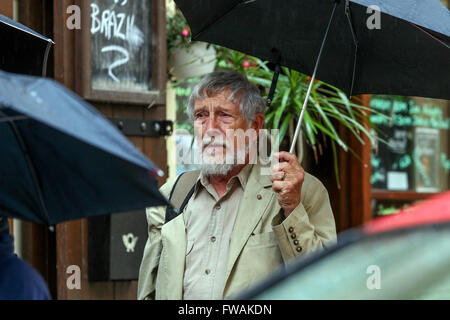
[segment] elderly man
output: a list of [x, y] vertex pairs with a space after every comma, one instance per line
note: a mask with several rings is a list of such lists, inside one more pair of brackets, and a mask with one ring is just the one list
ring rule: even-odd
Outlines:
[[[245, 76], [235, 72], [217, 72], [208, 75], [195, 87], [191, 95], [188, 110], [194, 123], [195, 134], [204, 160], [200, 172], [190, 172], [193, 187], [187, 197], [184, 208], [179, 214], [167, 219], [165, 207], [149, 208], [147, 212], [149, 235], [140, 270], [138, 292], [138, 299], [221, 299], [228, 298], [247, 288], [289, 260], [332, 245], [336, 240], [335, 224], [327, 192], [319, 180], [304, 171], [295, 156], [286, 152], [280, 152], [275, 155], [279, 160], [268, 174], [263, 174], [262, 165], [254, 162], [255, 154], [250, 151], [249, 145], [254, 144], [263, 127], [265, 104], [257, 88], [248, 81]], [[173, 184], [180, 183], [172, 180], [162, 186], [161, 192], [168, 197], [173, 195]], [[228, 132], [255, 132], [255, 135], [246, 135], [244, 145], [238, 142], [237, 136]], [[243, 161], [237, 161], [239, 152], [244, 152]]]

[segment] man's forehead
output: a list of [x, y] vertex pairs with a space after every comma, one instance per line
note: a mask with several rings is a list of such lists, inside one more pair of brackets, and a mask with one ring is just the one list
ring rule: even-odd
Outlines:
[[195, 108], [210, 107], [210, 106], [215, 107], [239, 107], [237, 103], [238, 103], [236, 97], [233, 98], [235, 99], [230, 99], [230, 98], [232, 91], [229, 89], [224, 89], [214, 94], [208, 95], [210, 96], [204, 95], [204, 97], [203, 98], [197, 99], [195, 101]]

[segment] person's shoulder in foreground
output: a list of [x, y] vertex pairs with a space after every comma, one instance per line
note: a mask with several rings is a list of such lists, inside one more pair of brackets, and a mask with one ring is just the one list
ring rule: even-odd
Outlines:
[[0, 300], [50, 300], [51, 298], [46, 284], [42, 277], [29, 264], [18, 257], [13, 252], [12, 237], [7, 233], [0, 233]]

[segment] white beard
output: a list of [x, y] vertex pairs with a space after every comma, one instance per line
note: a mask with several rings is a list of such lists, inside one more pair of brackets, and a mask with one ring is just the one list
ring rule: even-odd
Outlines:
[[[234, 154], [233, 163], [229, 163], [229, 159], [223, 155], [222, 158], [222, 163], [218, 163], [218, 159], [216, 159], [214, 153], [207, 150], [205, 150], [203, 154], [203, 160], [200, 168], [203, 174], [207, 176], [214, 175], [225, 176], [235, 168], [244, 163], [238, 163], [238, 154], [242, 153], [242, 151]], [[245, 154], [244, 159], [248, 156], [249, 152], [249, 146], [246, 145], [244, 150]], [[226, 148], [227, 152], [232, 152], [231, 147], [230, 149], [226, 141], [224, 144]], [[207, 139], [203, 143], [203, 147], [211, 143], [211, 140]]]
[[207, 164], [203, 163], [201, 166], [201, 170], [204, 175], [208, 176], [215, 175], [224, 176], [226, 175], [234, 169], [237, 165], [235, 164]]

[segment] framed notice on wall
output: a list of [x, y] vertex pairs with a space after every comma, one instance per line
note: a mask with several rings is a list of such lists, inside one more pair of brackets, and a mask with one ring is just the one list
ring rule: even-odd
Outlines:
[[151, 0], [134, 1], [130, 0], [81, 0], [82, 14], [82, 29], [78, 41], [80, 72], [79, 81], [77, 87], [84, 98], [95, 101], [146, 104], [155, 103], [162, 89], [161, 84], [162, 73], [165, 72], [165, 44], [164, 33], [162, 29], [165, 25], [159, 5], [161, 1]]
[[419, 127], [415, 129], [415, 137], [413, 157], [415, 170], [415, 184], [417, 192], [440, 192], [439, 179], [439, 157], [440, 143], [439, 130], [431, 128], [423, 128]]

